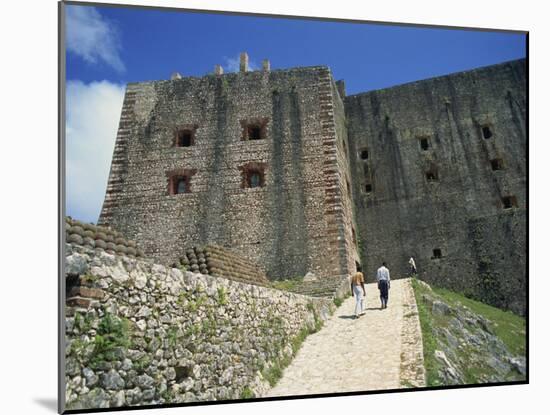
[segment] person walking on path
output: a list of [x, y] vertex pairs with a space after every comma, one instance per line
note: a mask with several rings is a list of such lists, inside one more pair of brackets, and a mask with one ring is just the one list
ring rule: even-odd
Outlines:
[[356, 303], [355, 308], [355, 318], [358, 319], [359, 315], [363, 313], [363, 299], [366, 295], [364, 284], [364, 278], [362, 272], [356, 272], [351, 280], [351, 286], [352, 296], [355, 296]]
[[383, 262], [381, 267], [378, 268], [376, 277], [380, 293], [381, 305], [381, 309], [387, 308], [388, 299], [389, 295], [390, 283], [390, 273], [387, 267], [385, 262]]
[[417, 272], [416, 267], [415, 261], [414, 261], [413, 257], [410, 257], [409, 262], [411, 276], [415, 276]]

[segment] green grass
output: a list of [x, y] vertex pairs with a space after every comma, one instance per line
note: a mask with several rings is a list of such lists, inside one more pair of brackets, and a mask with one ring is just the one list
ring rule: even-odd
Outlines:
[[127, 350], [131, 345], [131, 339], [130, 324], [128, 320], [119, 318], [107, 312], [99, 323], [97, 333], [93, 340], [94, 344], [93, 352], [90, 361], [91, 367], [96, 367], [103, 362], [118, 360], [117, 350]]
[[302, 328], [298, 334], [292, 339], [291, 344], [294, 356], [297, 353], [305, 339], [311, 332], [310, 330], [306, 328]]
[[469, 308], [473, 312], [482, 316], [491, 322], [491, 327], [496, 335], [501, 339], [511, 353], [518, 355], [525, 355], [526, 337], [525, 319], [509, 311], [505, 311], [497, 308], [465, 297], [459, 294], [443, 289], [433, 287], [433, 291], [441, 297], [446, 302], [450, 305], [463, 305]]
[[177, 344], [178, 340], [177, 336], [178, 330], [176, 326], [173, 326], [169, 328], [167, 332], [167, 337], [170, 347], [175, 347]]
[[437, 386], [442, 384], [438, 379], [437, 371], [441, 367], [435, 358], [435, 351], [437, 346], [437, 342], [434, 336], [433, 324], [431, 313], [423, 302], [421, 297], [423, 293], [428, 293], [427, 289], [419, 284], [417, 280], [413, 278], [412, 283], [418, 310], [422, 334], [424, 360], [424, 364], [426, 371], [426, 386]]
[[291, 291], [302, 284], [303, 280], [303, 276], [298, 276], [293, 278], [284, 280], [274, 281], [271, 284], [272, 288], [278, 289], [280, 290]]
[[242, 391], [240, 397], [242, 399], [247, 399], [254, 398], [255, 396], [253, 392], [250, 388], [249, 386], [245, 386]]
[[[320, 330], [323, 326], [323, 322], [319, 317], [312, 304], [308, 303], [307, 308], [314, 313], [314, 318], [315, 322], [313, 327], [304, 327], [291, 339], [290, 344], [293, 352], [291, 356], [286, 355], [282, 358], [276, 358], [272, 365], [269, 368], [262, 371], [262, 375], [269, 383], [271, 387], [275, 386], [283, 374], [284, 369], [291, 363], [293, 357], [295, 356], [305, 340], [308, 336]], [[281, 348], [283, 345], [279, 345]]]
[[226, 291], [224, 287], [219, 287], [217, 290], [217, 298], [218, 304], [223, 305], [227, 305], [228, 301], [227, 295]]
[[284, 368], [279, 361], [275, 361], [272, 366], [268, 367], [270, 368], [266, 370], [262, 373], [263, 376], [268, 382], [271, 387], [274, 387], [278, 381], [282, 376], [282, 375]]

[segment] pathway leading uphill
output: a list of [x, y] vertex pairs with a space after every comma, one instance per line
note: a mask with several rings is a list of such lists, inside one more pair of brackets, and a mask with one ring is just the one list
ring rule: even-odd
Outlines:
[[279, 396], [364, 391], [425, 386], [425, 375], [423, 365], [422, 342], [417, 310], [410, 279], [392, 280], [388, 308], [381, 311], [378, 290], [375, 284], [369, 284], [365, 286], [367, 294], [365, 307], [366, 313], [357, 319], [353, 318], [355, 303], [354, 297], [348, 298], [334, 313], [319, 332], [308, 336], [298, 353], [277, 384], [268, 392], [267, 396]]

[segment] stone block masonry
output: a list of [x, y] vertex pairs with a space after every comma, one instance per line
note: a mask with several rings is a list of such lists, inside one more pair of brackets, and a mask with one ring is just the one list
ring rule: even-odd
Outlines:
[[343, 280], [361, 267], [369, 281], [382, 261], [386, 261], [395, 279], [406, 275], [408, 258], [415, 257], [420, 278], [517, 313], [525, 313], [526, 259], [526, 147], [526, 63], [524, 59], [380, 90], [346, 96], [344, 81], [335, 82], [328, 66], [272, 70], [266, 61], [261, 71], [248, 71], [248, 55], [242, 53], [239, 73], [222, 74], [222, 70], [200, 78], [187, 77], [128, 84], [126, 91], [104, 204], [99, 221], [137, 241], [144, 254], [165, 265], [176, 263], [189, 248], [211, 244], [233, 251], [262, 266], [269, 280], [301, 278], [309, 272], [329, 281]]
[[66, 244], [67, 287], [73, 298], [81, 298], [67, 305], [65, 334], [66, 342], [66, 409], [110, 408], [124, 406], [236, 399], [263, 395], [270, 388], [263, 376], [275, 362], [290, 358], [294, 354], [293, 340], [304, 331], [313, 331], [329, 316], [334, 306], [330, 299], [313, 298], [277, 290], [179, 270], [155, 264], [150, 261], [114, 254], [84, 246]]
[[354, 192], [355, 214], [361, 246], [360, 253], [367, 277], [372, 280], [378, 267], [385, 261], [395, 276], [407, 275], [409, 257], [415, 258], [420, 277], [434, 285], [451, 289], [500, 307], [524, 314], [526, 299], [526, 144], [526, 82], [525, 59], [346, 97], [345, 101]]
[[180, 258], [180, 263], [176, 266], [191, 271], [215, 276], [219, 276], [236, 281], [255, 285], [268, 286], [270, 282], [261, 267], [253, 262], [245, 259], [238, 255], [228, 250], [218, 246], [212, 245], [208, 245], [203, 247], [196, 247], [188, 249], [183, 257]]
[[343, 106], [329, 69], [325, 67], [313, 67], [276, 70], [246, 71], [246, 55], [242, 55], [242, 72], [226, 74], [217, 73], [200, 78], [187, 78], [128, 84], [115, 148], [107, 192], [99, 223], [109, 225], [140, 243], [146, 255], [163, 264], [174, 264], [190, 247], [214, 244], [231, 249], [263, 266], [270, 280], [304, 276], [309, 271], [322, 276], [346, 276], [355, 270], [356, 250], [351, 241], [352, 207], [348, 174], [342, 175], [338, 171], [347, 166], [343, 141], [345, 133]]

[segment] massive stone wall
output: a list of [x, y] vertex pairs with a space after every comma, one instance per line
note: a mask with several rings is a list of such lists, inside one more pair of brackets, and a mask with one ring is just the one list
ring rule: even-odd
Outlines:
[[376, 269], [384, 259], [396, 278], [406, 274], [408, 257], [415, 257], [420, 276], [431, 283], [467, 293], [472, 296], [521, 313], [525, 311], [526, 249], [526, 78], [525, 59], [352, 96], [345, 97], [356, 219], [360, 237], [360, 252], [368, 278], [373, 278]]
[[67, 298], [73, 299], [66, 311], [65, 337], [66, 341], [66, 409], [84, 409], [170, 403], [237, 399], [261, 396], [269, 387], [267, 381], [271, 369], [292, 358], [300, 341], [306, 334], [319, 328], [334, 307], [330, 299], [313, 298], [277, 290], [169, 268], [146, 260], [110, 254], [100, 249], [66, 244]]
[[360, 269], [360, 259], [357, 247], [357, 234], [354, 216], [353, 195], [351, 184], [351, 175], [349, 162], [347, 125], [344, 104], [342, 97], [345, 93], [343, 82], [339, 81], [338, 87], [334, 82], [330, 82], [330, 91], [332, 96], [331, 115], [331, 123], [334, 133], [330, 135], [335, 141], [334, 149], [330, 154], [331, 163], [325, 166], [324, 173], [328, 180], [328, 186], [326, 190], [329, 207], [328, 212], [335, 213], [333, 218], [329, 219], [330, 227], [327, 232], [334, 232], [337, 236], [337, 242], [334, 242], [334, 251], [330, 255], [340, 262], [340, 268], [350, 275]]
[[[526, 276], [526, 83], [525, 60], [521, 60], [346, 97], [343, 82], [335, 83], [327, 66], [274, 71], [264, 70], [129, 84], [126, 92], [104, 205], [99, 220], [139, 242], [145, 254], [164, 264], [173, 264], [191, 247], [212, 244], [228, 248], [263, 266], [270, 279], [298, 277], [312, 270], [317, 276], [343, 278], [362, 264], [369, 279], [384, 259], [395, 277], [406, 275], [408, 257], [415, 257], [421, 277], [434, 284], [458, 290], [496, 305], [523, 312], [524, 298], [512, 301], [508, 296], [516, 290], [521, 298]], [[173, 195], [169, 187], [171, 174], [188, 176], [187, 193]], [[250, 188], [245, 185], [247, 168], [263, 170], [262, 186]], [[192, 131], [192, 146], [175, 147], [177, 130], [183, 128]], [[261, 126], [262, 139], [247, 141], [247, 127], [251, 123]], [[487, 286], [498, 290], [493, 296], [486, 295]]]
[[[165, 264], [171, 264], [184, 254], [186, 248], [211, 243], [230, 248], [265, 267], [268, 276], [273, 279], [302, 276], [311, 271], [319, 275], [347, 275], [354, 270], [355, 251], [351, 239], [351, 205], [340, 170], [346, 164], [341, 142], [345, 137], [342, 103], [329, 70], [325, 66], [275, 71], [259, 71], [129, 84], [126, 92], [106, 196], [99, 223], [107, 224], [138, 241], [146, 254]], [[243, 187], [243, 170], [251, 165], [265, 169], [264, 186], [251, 188]], [[190, 192], [172, 195], [169, 190], [169, 175], [179, 173], [190, 176]], [[193, 131], [193, 146], [174, 147], [175, 135], [180, 127]], [[249, 122], [261, 124], [263, 140], [243, 140]]]

